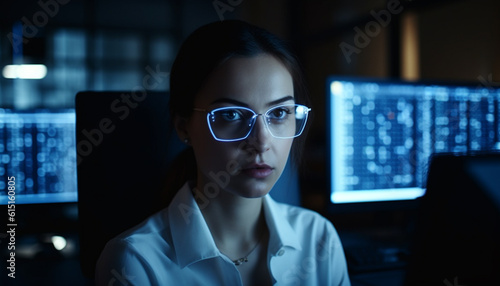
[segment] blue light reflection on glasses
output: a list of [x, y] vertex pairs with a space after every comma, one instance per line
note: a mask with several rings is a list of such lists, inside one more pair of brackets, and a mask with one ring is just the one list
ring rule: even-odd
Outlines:
[[209, 111], [205, 109], [195, 108], [192, 110], [207, 113], [207, 122], [211, 133], [216, 140], [224, 142], [232, 142], [246, 139], [251, 133], [255, 124], [257, 117], [261, 115], [265, 117], [266, 127], [273, 137], [283, 139], [294, 138], [301, 135], [306, 125], [308, 114], [311, 110], [309, 107], [298, 104], [287, 104], [272, 107], [263, 114], [257, 113], [250, 108], [237, 106], [217, 108]]

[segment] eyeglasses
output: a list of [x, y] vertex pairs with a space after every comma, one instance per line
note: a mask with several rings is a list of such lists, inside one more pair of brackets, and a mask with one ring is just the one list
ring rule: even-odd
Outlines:
[[249, 136], [257, 120], [258, 116], [264, 116], [267, 128], [270, 133], [273, 137], [282, 139], [293, 138], [301, 135], [305, 127], [309, 112], [312, 110], [306, 106], [298, 104], [290, 104], [272, 107], [263, 114], [259, 114], [248, 108], [244, 107], [223, 107], [208, 111], [204, 109], [194, 108], [193, 111], [207, 112], [207, 120], [209, 128], [213, 136], [216, 140], [226, 142], [237, 141], [245, 139]]

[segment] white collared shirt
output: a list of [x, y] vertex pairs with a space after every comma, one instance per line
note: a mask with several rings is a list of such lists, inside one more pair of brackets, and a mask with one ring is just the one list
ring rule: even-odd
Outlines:
[[[125, 232], [108, 242], [99, 259], [96, 268], [96, 285], [188, 285], [219, 286], [224, 285], [233, 286], [242, 285], [240, 274], [233, 262], [218, 250], [210, 231], [187, 183], [179, 191], [168, 207], [150, 217], [139, 225]], [[273, 285], [318, 285], [322, 286], [339, 285], [350, 285], [345, 258], [341, 243], [336, 231], [330, 222], [315, 212], [301, 208], [276, 202], [267, 194], [264, 199], [264, 209], [266, 222], [270, 233], [267, 259]]]

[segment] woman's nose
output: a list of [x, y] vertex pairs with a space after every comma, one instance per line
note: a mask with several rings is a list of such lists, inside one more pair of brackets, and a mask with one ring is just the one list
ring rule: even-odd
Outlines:
[[270, 143], [272, 136], [267, 125], [265, 116], [259, 115], [256, 119], [256, 121], [249, 137], [250, 139], [250, 143], [256, 148], [258, 152], [263, 152], [269, 149]]

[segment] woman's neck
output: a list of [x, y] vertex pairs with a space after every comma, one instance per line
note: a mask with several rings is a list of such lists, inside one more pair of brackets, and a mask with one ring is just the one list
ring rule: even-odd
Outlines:
[[[221, 190], [214, 198], [208, 199], [200, 206], [201, 211], [211, 232], [217, 247], [224, 253], [232, 259], [236, 259], [247, 254], [245, 253], [255, 246], [267, 231], [263, 209], [263, 198], [246, 198]], [[197, 190], [201, 189], [199, 185]]]

